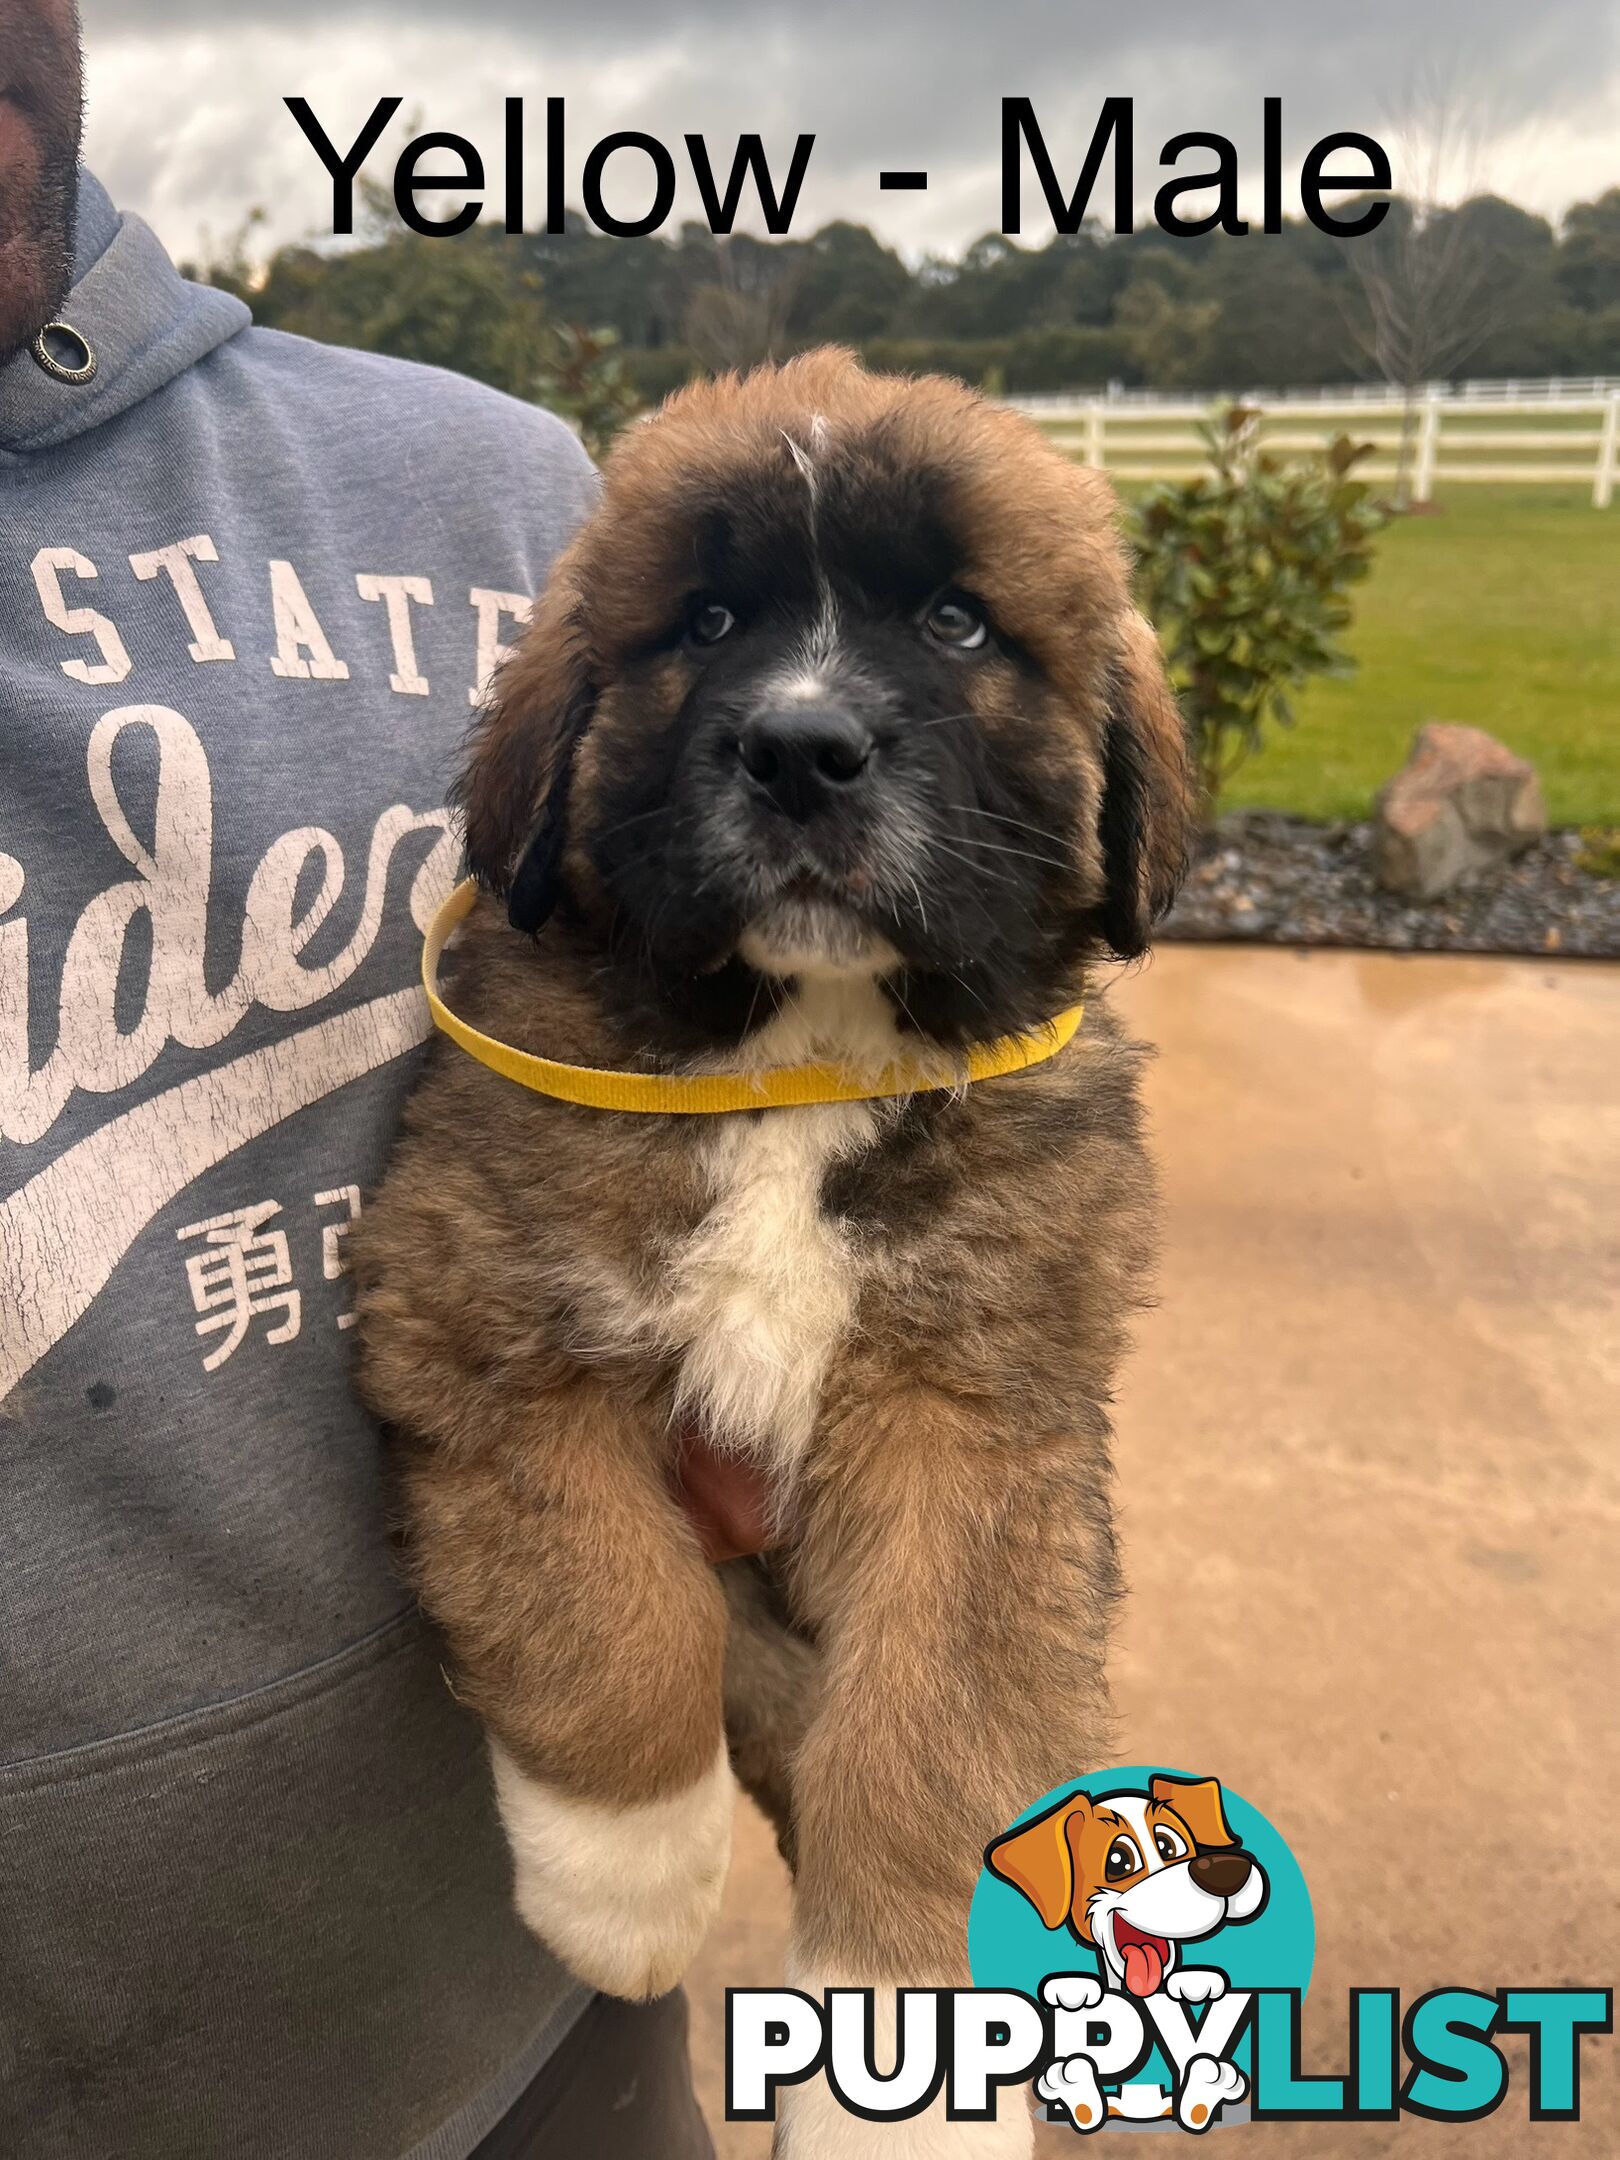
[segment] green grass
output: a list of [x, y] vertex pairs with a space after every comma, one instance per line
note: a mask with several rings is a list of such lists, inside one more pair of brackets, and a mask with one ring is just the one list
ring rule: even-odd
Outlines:
[[1415, 730], [1430, 719], [1481, 727], [1536, 763], [1554, 825], [1620, 823], [1620, 504], [1595, 512], [1588, 493], [1549, 486], [1456, 485], [1443, 491], [1439, 514], [1395, 520], [1377, 539], [1373, 575], [1353, 592], [1356, 618], [1344, 641], [1359, 667], [1350, 678], [1312, 683], [1299, 698], [1297, 726], [1272, 733], [1266, 747], [1240, 770], [1223, 799], [1225, 808], [1264, 807], [1317, 819], [1365, 816], [1378, 787], [1404, 762]]

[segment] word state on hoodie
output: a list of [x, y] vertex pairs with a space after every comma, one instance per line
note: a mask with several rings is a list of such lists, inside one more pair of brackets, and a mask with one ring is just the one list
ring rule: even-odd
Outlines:
[[[73, 544], [39, 547], [29, 567], [44, 621], [67, 641], [58, 663], [65, 678], [89, 686], [114, 686], [139, 677], [128, 633], [131, 608], [147, 613], [145, 649], [162, 648], [164, 680], [187, 659], [194, 665], [259, 665], [285, 681], [349, 681], [358, 669], [375, 668], [396, 696], [428, 696], [433, 686], [418, 661], [415, 614], [438, 604], [434, 581], [428, 574], [355, 570], [352, 580], [359, 599], [377, 608], [381, 634], [365, 651], [336, 651], [293, 561], [273, 556], [264, 562], [263, 612], [247, 623], [221, 622], [206, 582], [208, 568], [222, 561], [213, 535], [201, 532], [128, 554], [128, 571], [108, 572]], [[469, 610], [467, 702], [474, 706], [505, 652], [512, 630], [528, 621], [531, 596], [472, 584], [454, 597]], [[125, 579], [128, 592], [114, 590]]]

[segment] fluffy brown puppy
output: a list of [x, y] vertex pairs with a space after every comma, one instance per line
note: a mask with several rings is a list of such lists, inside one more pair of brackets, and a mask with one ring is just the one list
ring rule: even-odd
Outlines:
[[[1104, 1641], [1117, 1582], [1108, 1506], [1108, 1399], [1151, 1242], [1151, 1180], [1140, 1137], [1135, 1053], [1096, 998], [1066, 1050], [1022, 1074], [901, 1098], [701, 1117], [601, 1112], [527, 1092], [441, 1042], [358, 1244], [364, 1387], [400, 1440], [409, 1551], [423, 1601], [450, 1638], [459, 1689], [487, 1722], [521, 1911], [586, 1981], [630, 1997], [672, 1986], [695, 1951], [723, 1884], [735, 1766], [773, 1812], [797, 1866], [792, 1975], [807, 1988], [965, 1983], [965, 1918], [983, 1847], [1035, 1794], [1107, 1758]], [[842, 352], [685, 390], [613, 451], [597, 511], [563, 558], [476, 731], [462, 793], [470, 861], [487, 892], [462, 937], [451, 998], [485, 1032], [554, 1059], [624, 1070], [748, 1072], [815, 1057], [866, 1071], [1038, 1026], [1075, 1001], [1097, 956], [1139, 954], [1181, 871], [1188, 814], [1184, 738], [1149, 629], [1132, 607], [1109, 487], [956, 383], [871, 377]], [[785, 1539], [770, 1563], [707, 1567], [670, 1487], [679, 1434], [695, 1425], [769, 1469]], [[1031, 2135], [1021, 2095], [995, 2124], [876, 2126], [837, 2111], [819, 2080], [784, 2091], [782, 2151], [1019, 2154]]]

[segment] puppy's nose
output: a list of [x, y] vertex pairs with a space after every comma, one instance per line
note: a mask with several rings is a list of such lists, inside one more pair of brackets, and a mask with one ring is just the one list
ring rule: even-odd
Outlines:
[[1191, 1877], [1198, 1886], [1214, 1896], [1230, 1898], [1240, 1891], [1248, 1878], [1253, 1864], [1251, 1856], [1239, 1850], [1197, 1853], [1188, 1865]]
[[801, 821], [827, 806], [860, 777], [872, 755], [873, 739], [866, 727], [853, 715], [837, 707], [805, 705], [757, 713], [744, 724], [738, 740], [738, 756], [751, 782], [787, 815]]

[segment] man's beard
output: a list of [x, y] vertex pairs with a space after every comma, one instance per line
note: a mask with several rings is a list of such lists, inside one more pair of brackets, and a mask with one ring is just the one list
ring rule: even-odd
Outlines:
[[[0, 93], [12, 109], [0, 114], [0, 277], [0, 363], [25, 346], [61, 306], [71, 283], [78, 184], [78, 155], [82, 120], [80, 63], [75, 12], [71, 6], [40, 6], [40, 0], [0, 0]], [[13, 149], [8, 157], [3, 149], [8, 135]]]

